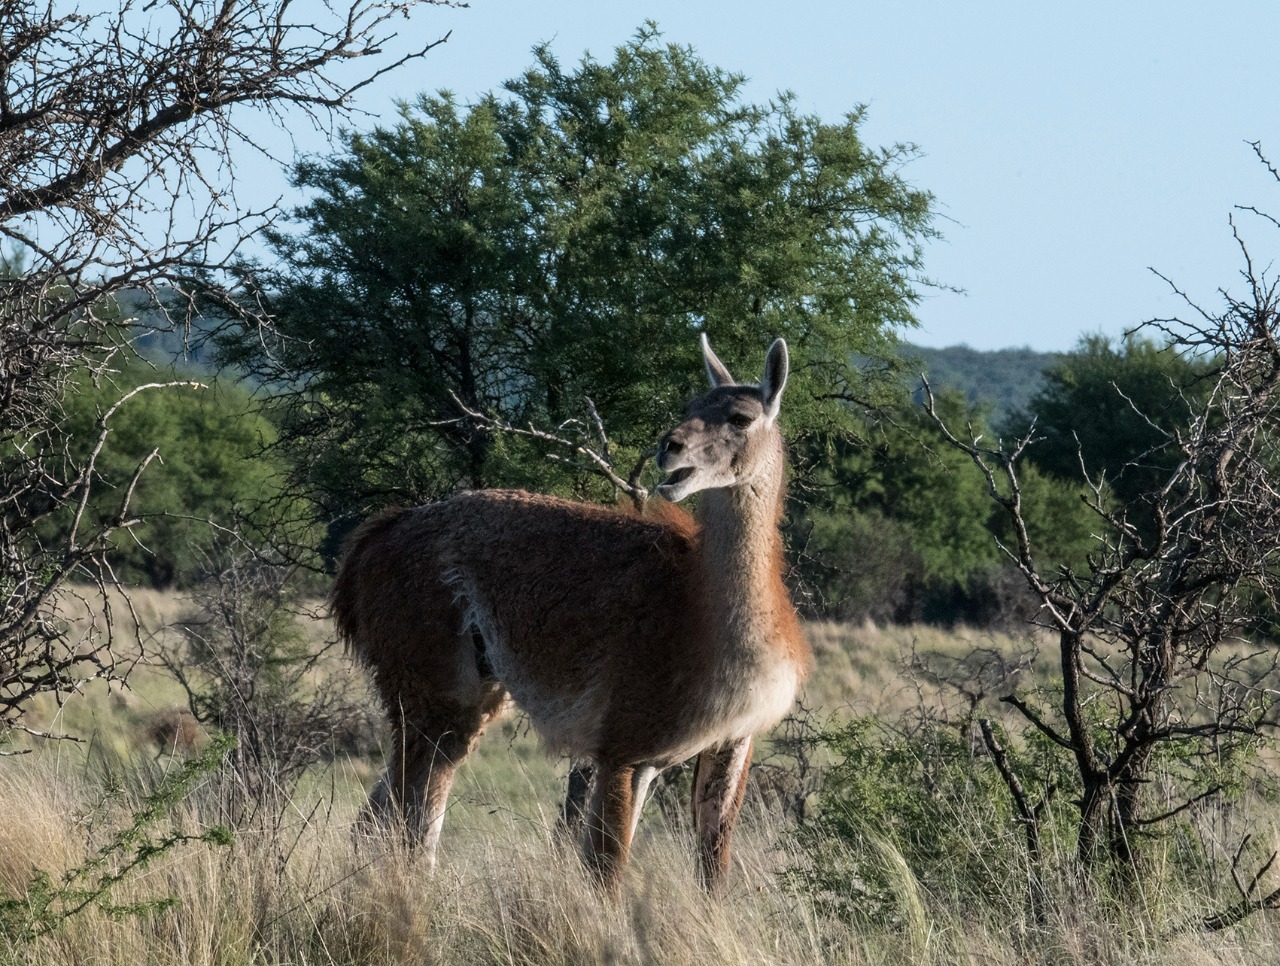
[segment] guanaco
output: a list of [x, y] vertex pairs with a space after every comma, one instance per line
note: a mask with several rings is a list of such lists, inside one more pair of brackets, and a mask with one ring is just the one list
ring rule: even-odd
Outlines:
[[[585, 820], [584, 857], [610, 890], [617, 888], [648, 787], [660, 771], [696, 755], [693, 807], [704, 884], [714, 890], [728, 871], [732, 828], [742, 803], [754, 736], [786, 715], [812, 658], [784, 583], [780, 521], [786, 458], [777, 419], [790, 365], [784, 340], [772, 343], [759, 384], [738, 384], [702, 335], [702, 353], [712, 389], [689, 405], [685, 419], [660, 440], [656, 459], [664, 504], [646, 516], [517, 490], [471, 490], [429, 505], [383, 512], [357, 528], [339, 568], [330, 603], [340, 636], [370, 670], [395, 733], [388, 769], [371, 794], [366, 813], [385, 822], [402, 821], [433, 862], [456, 770], [509, 698], [523, 710], [551, 752], [591, 763], [595, 775]], [[673, 505], [699, 492], [696, 520]]]

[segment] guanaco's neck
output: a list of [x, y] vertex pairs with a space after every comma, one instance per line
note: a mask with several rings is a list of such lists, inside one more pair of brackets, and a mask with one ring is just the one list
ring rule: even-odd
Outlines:
[[703, 577], [715, 625], [723, 629], [730, 645], [761, 646], [771, 640], [779, 609], [778, 594], [785, 594], [780, 572], [782, 543], [778, 527], [783, 491], [783, 456], [780, 438], [761, 473], [751, 482], [735, 487], [705, 491], [698, 513], [701, 528]]

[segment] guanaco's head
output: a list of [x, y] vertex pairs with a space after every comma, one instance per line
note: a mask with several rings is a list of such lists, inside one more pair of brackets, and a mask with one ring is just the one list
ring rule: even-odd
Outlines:
[[701, 490], [742, 486], [775, 479], [780, 474], [781, 444], [776, 422], [789, 368], [788, 352], [784, 340], [776, 339], [769, 351], [759, 385], [739, 384], [711, 349], [704, 332], [702, 339], [702, 350], [712, 391], [688, 404], [685, 420], [660, 440], [657, 457], [658, 468], [665, 476], [656, 489], [662, 497], [675, 502]]

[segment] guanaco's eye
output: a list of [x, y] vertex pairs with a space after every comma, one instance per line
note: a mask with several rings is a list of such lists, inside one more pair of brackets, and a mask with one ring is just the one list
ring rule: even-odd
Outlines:
[[729, 418], [729, 422], [734, 426], [738, 428], [747, 428], [755, 422], [754, 417], [743, 413], [734, 413]]

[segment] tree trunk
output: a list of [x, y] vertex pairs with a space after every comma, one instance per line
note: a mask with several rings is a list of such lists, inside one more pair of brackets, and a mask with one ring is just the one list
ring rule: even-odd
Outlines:
[[1085, 775], [1084, 780], [1084, 789], [1080, 805], [1077, 846], [1077, 860], [1082, 874], [1088, 876], [1094, 871], [1102, 842], [1112, 799], [1110, 786], [1104, 775]]

